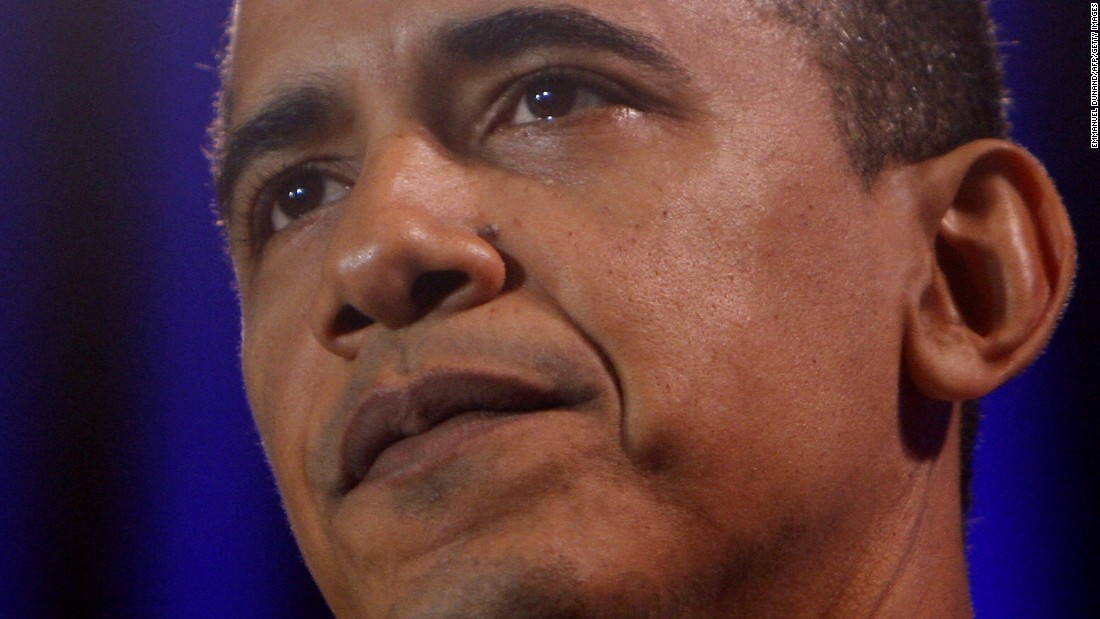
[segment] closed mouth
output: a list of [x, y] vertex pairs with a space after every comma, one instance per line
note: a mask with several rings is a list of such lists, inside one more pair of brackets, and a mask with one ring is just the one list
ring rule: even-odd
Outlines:
[[406, 383], [389, 387], [377, 388], [367, 393], [352, 417], [342, 442], [340, 478], [337, 491], [342, 497], [364, 481], [378, 476], [375, 464], [384, 451], [404, 440], [426, 434], [449, 420], [465, 415], [473, 420], [518, 415], [541, 411], [572, 408], [594, 396], [587, 390], [569, 390], [543, 385], [510, 375], [478, 372], [443, 370], [423, 374]]

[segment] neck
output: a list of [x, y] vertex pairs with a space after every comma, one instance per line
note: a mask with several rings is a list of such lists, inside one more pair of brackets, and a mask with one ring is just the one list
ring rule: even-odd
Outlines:
[[866, 538], [870, 540], [827, 616], [864, 617], [968, 618], [973, 616], [969, 591], [962, 512], [959, 488], [959, 416], [956, 410], [945, 444], [937, 457], [922, 462], [914, 468], [905, 492], [896, 504], [874, 524]]

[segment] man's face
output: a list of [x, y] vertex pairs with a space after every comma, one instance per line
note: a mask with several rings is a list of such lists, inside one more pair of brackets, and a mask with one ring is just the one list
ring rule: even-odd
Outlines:
[[230, 229], [243, 306], [243, 365], [253, 409], [299, 544], [327, 599], [339, 614], [366, 616], [608, 616], [745, 607], [793, 610], [783, 590], [826, 590], [848, 574], [858, 549], [844, 547], [875, 520], [908, 473], [896, 419], [902, 322], [913, 223], [852, 173], [831, 112], [824, 78], [792, 31], [731, 1], [587, 0], [534, 7], [510, 0], [243, 0], [239, 9], [231, 71]]

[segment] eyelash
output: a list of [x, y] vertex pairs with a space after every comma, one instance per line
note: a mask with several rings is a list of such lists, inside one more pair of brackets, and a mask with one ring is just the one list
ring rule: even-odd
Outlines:
[[[554, 67], [530, 72], [511, 81], [493, 96], [487, 116], [490, 120], [482, 133], [487, 136], [514, 128], [549, 122], [566, 123], [573, 113], [551, 120], [536, 120], [509, 126], [507, 120], [509, 115], [513, 115], [523, 106], [530, 88], [541, 83], [561, 82], [569, 85], [577, 91], [588, 91], [601, 99], [605, 105], [622, 106], [643, 110], [639, 96], [631, 89], [613, 80], [585, 70], [568, 67]], [[273, 164], [264, 167], [273, 171], [254, 174], [240, 193], [247, 196], [244, 225], [230, 227], [244, 232], [233, 241], [252, 248], [257, 253], [261, 251], [266, 241], [280, 232], [272, 229], [271, 221], [278, 197], [277, 193], [284, 183], [299, 175], [314, 172], [351, 188], [353, 184], [330, 168], [339, 160], [335, 158], [316, 158], [287, 165]]]

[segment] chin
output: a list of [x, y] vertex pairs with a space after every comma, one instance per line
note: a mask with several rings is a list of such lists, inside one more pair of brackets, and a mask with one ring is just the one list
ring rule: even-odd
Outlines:
[[359, 607], [362, 611], [338, 617], [369, 617], [413, 619], [566, 619], [570, 618], [627, 619], [682, 616], [685, 611], [684, 600], [674, 605], [662, 600], [658, 589], [637, 574], [608, 571], [617, 577], [613, 582], [581, 577], [578, 570], [564, 562], [554, 565], [548, 556], [535, 560], [511, 557], [490, 561], [475, 559], [442, 563], [399, 590], [391, 592], [390, 601], [377, 605], [365, 602]]

